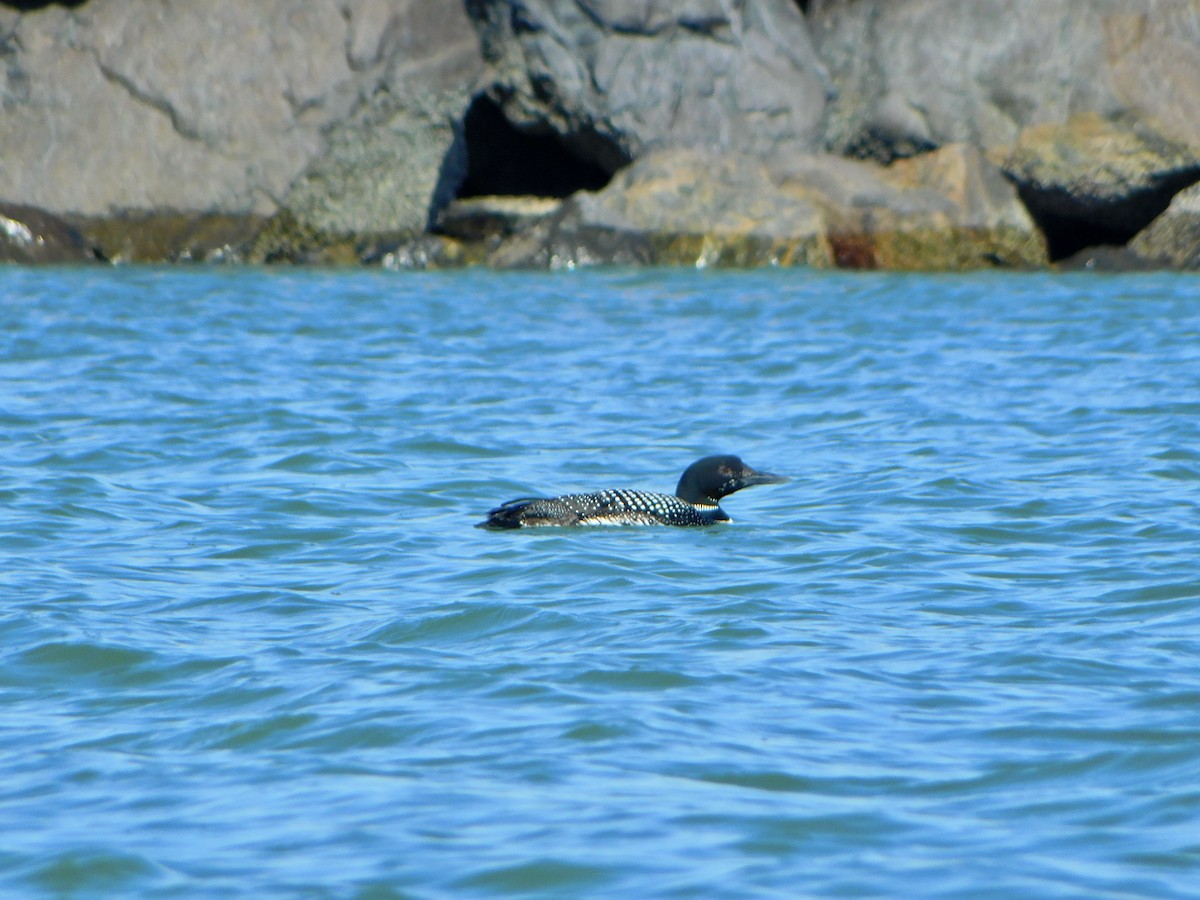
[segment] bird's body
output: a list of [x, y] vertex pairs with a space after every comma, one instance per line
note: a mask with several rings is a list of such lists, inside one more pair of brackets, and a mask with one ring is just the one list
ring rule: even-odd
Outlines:
[[552, 498], [526, 498], [510, 501], [489, 512], [489, 520], [479, 526], [493, 528], [551, 526], [567, 527], [593, 525], [649, 525], [704, 526], [729, 517], [717, 506], [700, 508], [667, 494], [624, 489], [610, 489], [586, 494], [570, 494]]
[[600, 525], [660, 525], [690, 527], [711, 525], [731, 520], [719, 505], [720, 498], [749, 485], [784, 482], [787, 478], [753, 470], [735, 456], [716, 456], [701, 459], [685, 470], [674, 495], [627, 489], [612, 489], [547, 498], [523, 498], [507, 502], [489, 512], [488, 518], [476, 527], [495, 529], [554, 526], [569, 527]]

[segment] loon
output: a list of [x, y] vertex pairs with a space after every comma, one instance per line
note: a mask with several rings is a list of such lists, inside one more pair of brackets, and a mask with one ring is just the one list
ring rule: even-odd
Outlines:
[[625, 489], [611, 489], [585, 494], [571, 494], [550, 498], [523, 498], [510, 501], [488, 512], [486, 519], [475, 527], [497, 530], [544, 526], [637, 525], [705, 526], [732, 521], [719, 505], [720, 499], [750, 485], [784, 483], [789, 478], [755, 470], [733, 454], [704, 457], [690, 465], [681, 476], [674, 495]]

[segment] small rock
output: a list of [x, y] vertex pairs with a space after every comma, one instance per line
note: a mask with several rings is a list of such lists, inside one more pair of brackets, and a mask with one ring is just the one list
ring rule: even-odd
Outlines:
[[438, 218], [437, 227], [442, 234], [465, 241], [482, 241], [499, 238], [506, 238], [526, 229], [556, 212], [562, 206], [562, 201], [556, 198], [517, 196], [488, 196], [456, 200], [447, 207]]
[[362, 262], [369, 264], [378, 264], [383, 268], [393, 270], [417, 270], [458, 268], [478, 261], [470, 252], [470, 248], [459, 241], [436, 235], [421, 235], [387, 246], [372, 247], [362, 254]]
[[35, 263], [95, 262], [99, 256], [76, 228], [56, 216], [35, 207], [16, 204], [0, 203], [0, 262]]
[[1122, 272], [1147, 271], [1162, 267], [1152, 261], [1140, 256], [1126, 247], [1102, 245], [1083, 249], [1070, 257], [1058, 262], [1056, 268], [1063, 271]]

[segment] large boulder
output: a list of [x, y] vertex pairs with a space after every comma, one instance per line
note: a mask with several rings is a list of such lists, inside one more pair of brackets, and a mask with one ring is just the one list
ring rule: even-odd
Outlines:
[[274, 0], [251, 4], [220, 0], [205, 4], [165, 3], [160, 0], [95, 0], [71, 11], [55, 5], [17, 18], [5, 47], [4, 115], [0, 120], [5, 165], [0, 172], [0, 194], [55, 211], [93, 215], [128, 209], [175, 209], [259, 213], [274, 211], [274, 201], [322, 146], [320, 130], [345, 109], [351, 97], [334, 103], [335, 89], [353, 78], [345, 51], [347, 23], [334, 7]]
[[424, 232], [454, 197], [468, 170], [461, 125], [483, 64], [477, 37], [461, 5], [431, 0], [376, 6], [357, 37], [362, 47], [350, 50], [355, 70], [376, 72], [351, 113], [326, 128], [327, 147], [294, 183], [281, 205], [299, 225], [320, 235], [411, 234]]
[[821, 210], [827, 223], [828, 237], [837, 265], [849, 268], [876, 268], [902, 270], [955, 270], [994, 267], [1027, 267], [1047, 264], [1047, 251], [1042, 235], [1001, 171], [972, 146], [956, 144], [887, 166], [821, 154], [778, 160], [771, 167], [780, 192], [810, 202]]
[[[195, 215], [210, 224], [230, 221], [229, 240], [244, 240], [247, 224], [286, 210], [312, 230], [398, 230], [423, 227], [455, 173], [443, 171], [467, 97], [466, 85], [481, 65], [477, 40], [462, 9], [436, 0], [347, 0], [337, 3], [297, 3], [292, 0], [215, 0], [202, 4], [156, 0], [95, 0], [70, 9], [55, 5], [26, 14], [4, 13], [5, 40], [0, 43], [0, 147], [0, 196], [74, 218], [115, 246], [114, 256], [161, 258], [188, 252], [164, 253], [157, 223]], [[202, 244], [222, 244], [221, 236], [212, 234]]]
[[681, 265], [709, 266], [807, 265], [830, 266], [833, 261], [821, 212], [810, 202], [778, 192], [761, 160], [739, 154], [716, 154], [701, 150], [668, 149], [648, 154], [623, 170], [600, 192], [581, 192], [564, 202], [556, 214], [548, 216], [500, 246], [489, 259], [494, 266], [568, 268], [590, 265]]
[[1147, 123], [1106, 120], [1091, 112], [1072, 117], [1064, 124], [1048, 123], [1023, 129], [1010, 151], [999, 153], [1004, 171], [1017, 187], [1024, 202], [1048, 236], [1054, 258], [1066, 257], [1085, 247], [1100, 244], [1122, 245], [1160, 214], [1178, 191], [1200, 178], [1200, 145], [1191, 146], [1171, 139]]
[[1074, 114], [1088, 111], [1110, 121], [1120, 118], [1146, 123], [1176, 142], [1200, 147], [1200, 118], [1180, 113], [1200, 108], [1200, 3], [1192, 0], [893, 0], [809, 0], [809, 23], [813, 38], [838, 92], [830, 109], [825, 144], [834, 152], [889, 159], [953, 142], [970, 142], [986, 149], [1014, 143], [1025, 128], [1044, 123], [1064, 123]]
[[711, 152], [747, 153], [758, 156], [810, 150], [818, 146], [827, 87], [799, 9], [793, 0], [748, 0], [735, 4], [714, 0], [580, 0], [566, 4], [550, 0], [468, 0], [468, 8], [481, 33], [492, 98], [501, 106], [507, 119], [519, 128], [555, 134], [581, 158], [611, 173], [647, 153], [671, 147], [702, 147]]

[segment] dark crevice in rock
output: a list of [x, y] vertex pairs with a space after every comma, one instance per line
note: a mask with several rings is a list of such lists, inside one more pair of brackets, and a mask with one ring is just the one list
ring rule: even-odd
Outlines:
[[1041, 189], [1028, 185], [1017, 184], [1018, 195], [1045, 238], [1050, 260], [1056, 262], [1070, 258], [1089, 248], [1098, 247], [1123, 247], [1139, 232], [1166, 210], [1175, 194], [1196, 182], [1196, 172], [1187, 172], [1160, 181], [1156, 188], [1106, 203], [1089, 202], [1060, 189]]
[[653, 37], [662, 33], [666, 28], [665, 23], [653, 28], [647, 26], [644, 22], [640, 23], [623, 20], [619, 17], [607, 17], [599, 10], [595, 8], [595, 4], [583, 2], [578, 4], [579, 11], [588, 18], [597, 29], [631, 37]]
[[457, 192], [458, 198], [494, 195], [526, 195], [563, 198], [580, 190], [599, 190], [609, 181], [610, 175], [597, 165], [577, 157], [553, 133], [537, 134], [519, 130], [507, 121], [498, 105], [486, 95], [479, 95], [473, 101], [464, 118], [463, 133], [467, 157], [467, 174]]
[[169, 120], [175, 132], [186, 139], [196, 141], [204, 141], [203, 135], [193, 128], [172, 104], [164, 98], [155, 96], [141, 88], [130, 78], [104, 64], [97, 55], [97, 66], [106, 80], [124, 89], [134, 100], [160, 113]]
[[843, 155], [851, 158], [873, 161], [886, 166], [898, 160], [909, 158], [938, 150], [938, 145], [934, 142], [907, 135], [899, 137], [893, 134], [886, 134], [876, 129], [868, 128], [853, 138], [846, 147]]
[[1038, 198], [1031, 198], [1026, 191], [1021, 191], [1020, 195], [1035, 222], [1045, 237], [1050, 261], [1056, 262], [1073, 256], [1086, 248], [1102, 246], [1123, 246], [1139, 229], [1117, 229], [1089, 219], [1062, 215], [1039, 208]]
[[[510, 8], [510, 23], [513, 34], [532, 33], [540, 32], [544, 28], [519, 4], [512, 4]], [[484, 3], [475, 5], [485, 8], [488, 4]], [[468, 3], [469, 8], [472, 3]]]
[[705, 37], [721, 40], [731, 45], [735, 44], [730, 36], [731, 24], [729, 18], [725, 16], [681, 16], [679, 23], [680, 27], [686, 31]]
[[56, 5], [69, 8], [76, 8], [84, 5], [88, 0], [0, 0], [0, 7], [6, 7], [22, 12], [36, 11], [46, 7]]

